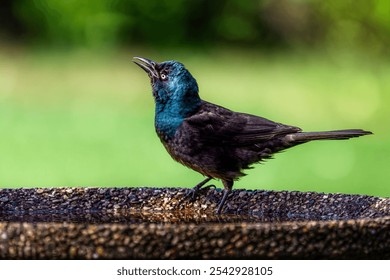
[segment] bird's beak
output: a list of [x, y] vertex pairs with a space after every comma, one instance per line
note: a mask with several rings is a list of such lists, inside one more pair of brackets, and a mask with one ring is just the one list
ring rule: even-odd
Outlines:
[[133, 62], [140, 67], [146, 72], [147, 72], [150, 77], [154, 77], [158, 78], [158, 74], [156, 69], [155, 68], [157, 64], [157, 63], [151, 60], [145, 58], [139, 57], [133, 57]]

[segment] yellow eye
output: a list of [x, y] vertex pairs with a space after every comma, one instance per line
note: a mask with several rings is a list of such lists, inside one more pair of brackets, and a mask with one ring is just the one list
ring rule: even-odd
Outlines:
[[165, 80], [167, 78], [166, 74], [163, 73], [160, 75], [161, 79]]

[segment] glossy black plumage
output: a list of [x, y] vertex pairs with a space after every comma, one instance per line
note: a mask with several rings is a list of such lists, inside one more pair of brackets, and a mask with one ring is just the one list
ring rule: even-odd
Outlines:
[[156, 112], [155, 123], [156, 131], [166, 149], [175, 160], [208, 177], [194, 188], [194, 193], [212, 178], [221, 179], [225, 189], [223, 197], [217, 209], [217, 213], [221, 212], [235, 180], [244, 175], [243, 170], [250, 168], [250, 165], [272, 157], [274, 153], [309, 141], [327, 139], [332, 140], [347, 139], [372, 133], [359, 129], [320, 132], [302, 132], [300, 128], [279, 123], [260, 117], [248, 114], [235, 112], [220, 106], [201, 100], [198, 94], [198, 87], [195, 80], [182, 64], [175, 61], [164, 62], [160, 64], [150, 60], [136, 57], [134, 62], [146, 71], [150, 77], [156, 105]]
[[207, 176], [224, 180], [233, 180], [243, 175], [242, 169], [247, 169], [250, 164], [257, 162], [270, 157], [274, 153], [286, 147], [290, 144], [282, 140], [285, 135], [300, 131], [300, 128], [279, 124], [266, 119], [247, 114], [234, 112], [214, 104], [202, 101], [200, 108], [196, 113], [184, 119], [174, 138], [166, 141], [167, 148], [172, 157], [184, 164]]

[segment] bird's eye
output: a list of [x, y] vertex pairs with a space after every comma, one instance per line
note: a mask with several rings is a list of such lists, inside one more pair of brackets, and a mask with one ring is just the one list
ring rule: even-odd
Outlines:
[[160, 76], [162, 80], [166, 80], [167, 79], [167, 75], [165, 73], [161, 73]]

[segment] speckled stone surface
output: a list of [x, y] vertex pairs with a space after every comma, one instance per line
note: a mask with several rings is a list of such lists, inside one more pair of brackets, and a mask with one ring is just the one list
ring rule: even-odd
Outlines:
[[234, 190], [228, 201], [224, 216], [213, 215], [222, 193], [214, 189], [205, 190], [194, 202], [185, 201], [178, 207], [178, 203], [186, 193], [186, 189], [174, 188], [23, 188], [19, 189], [0, 189], [0, 258], [7, 259], [185, 259], [189, 258], [210, 259], [268, 258], [275, 259], [390, 259], [390, 199], [368, 196], [306, 192], [291, 192]]

